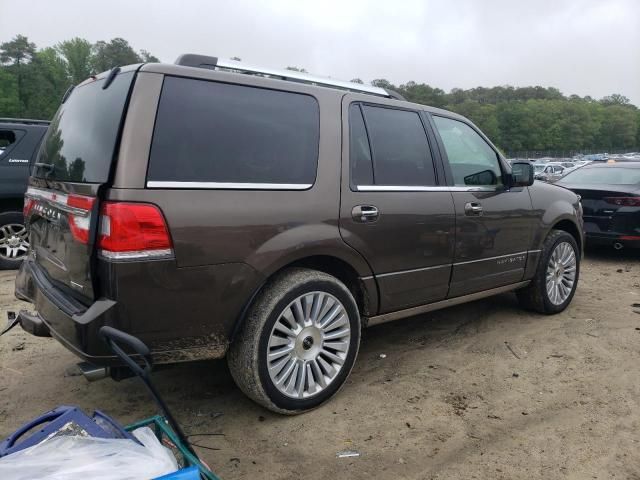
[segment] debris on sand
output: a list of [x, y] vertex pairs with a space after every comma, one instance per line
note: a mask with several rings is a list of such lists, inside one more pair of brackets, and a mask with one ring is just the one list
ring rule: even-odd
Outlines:
[[513, 349], [510, 345], [509, 342], [505, 341], [504, 343], [508, 350], [512, 353], [515, 358], [520, 359], [520, 357]]
[[361, 452], [354, 450], [343, 450], [345, 451], [340, 451], [336, 453], [336, 457], [339, 458], [346, 458], [357, 457], [361, 456]]

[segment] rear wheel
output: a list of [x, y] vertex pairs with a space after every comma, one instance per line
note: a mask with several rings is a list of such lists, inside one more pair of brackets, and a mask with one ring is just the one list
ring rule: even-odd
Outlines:
[[349, 375], [355, 361], [360, 342], [360, 318], [355, 300], [347, 287], [335, 278], [322, 272], [306, 269], [296, 268], [285, 271], [268, 284], [252, 306], [242, 330], [231, 346], [228, 357], [231, 372], [238, 386], [253, 400], [269, 409], [280, 413], [295, 414], [317, 407], [336, 393]]
[[517, 292], [518, 298], [523, 307], [543, 314], [554, 314], [563, 311], [570, 303], [575, 293], [579, 278], [580, 256], [578, 247], [574, 237], [565, 231], [553, 230], [548, 236], [544, 243], [539, 264], [535, 276], [527, 287]]
[[24, 225], [23, 216], [21, 212], [4, 212], [0, 214], [0, 270], [10, 269], [14, 269], [19, 267], [29, 248], [27, 231]]

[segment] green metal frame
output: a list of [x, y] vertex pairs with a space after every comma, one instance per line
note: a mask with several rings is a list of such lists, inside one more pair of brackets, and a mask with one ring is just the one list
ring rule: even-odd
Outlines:
[[183, 458], [183, 462], [185, 466], [194, 466], [199, 469], [201, 478], [205, 480], [221, 480], [207, 467], [181, 443], [175, 433], [170, 427], [163, 416], [158, 415], [138, 421], [125, 427], [126, 431], [132, 431], [138, 428], [145, 427], [151, 428], [160, 442], [165, 437], [176, 446]]

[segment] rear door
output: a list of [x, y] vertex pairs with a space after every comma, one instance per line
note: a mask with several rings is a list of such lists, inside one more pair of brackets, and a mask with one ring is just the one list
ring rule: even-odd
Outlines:
[[520, 187], [508, 189], [504, 188], [503, 171], [505, 166], [492, 146], [470, 125], [458, 119], [433, 114], [432, 118], [448, 174], [455, 206], [456, 224], [456, 246], [449, 297], [455, 297], [518, 282], [523, 278], [535, 218], [528, 189]]
[[32, 175], [26, 197], [25, 211], [29, 228], [32, 254], [38, 267], [36, 274], [43, 275], [58, 288], [87, 303], [93, 299], [95, 295], [91, 270], [91, 264], [97, 219], [97, 197], [99, 188], [109, 181], [110, 173], [126, 103], [135, 72], [128, 71], [119, 74], [107, 84], [107, 74], [85, 82], [76, 87], [58, 110], [51, 123], [32, 168]]
[[436, 164], [432, 151], [433, 139], [428, 136], [423, 114], [418, 110], [399, 108], [392, 102], [371, 103], [370, 96], [346, 95], [343, 101], [343, 173], [340, 220], [340, 231], [345, 241], [363, 255], [372, 268], [380, 290], [380, 314], [444, 299], [447, 293], [453, 255], [455, 218], [451, 194], [446, 187], [439, 185], [443, 180], [443, 170]]

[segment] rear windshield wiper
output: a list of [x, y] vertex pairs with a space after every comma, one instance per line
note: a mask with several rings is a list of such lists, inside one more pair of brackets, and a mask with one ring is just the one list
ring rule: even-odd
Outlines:
[[33, 162], [35, 163], [33, 165], [37, 168], [41, 168], [45, 171], [44, 178], [46, 178], [50, 176], [55, 170], [55, 165], [53, 164], [38, 162]]
[[36, 162], [33, 164], [37, 167], [38, 167], [51, 171], [55, 169], [55, 165], [48, 163]]

